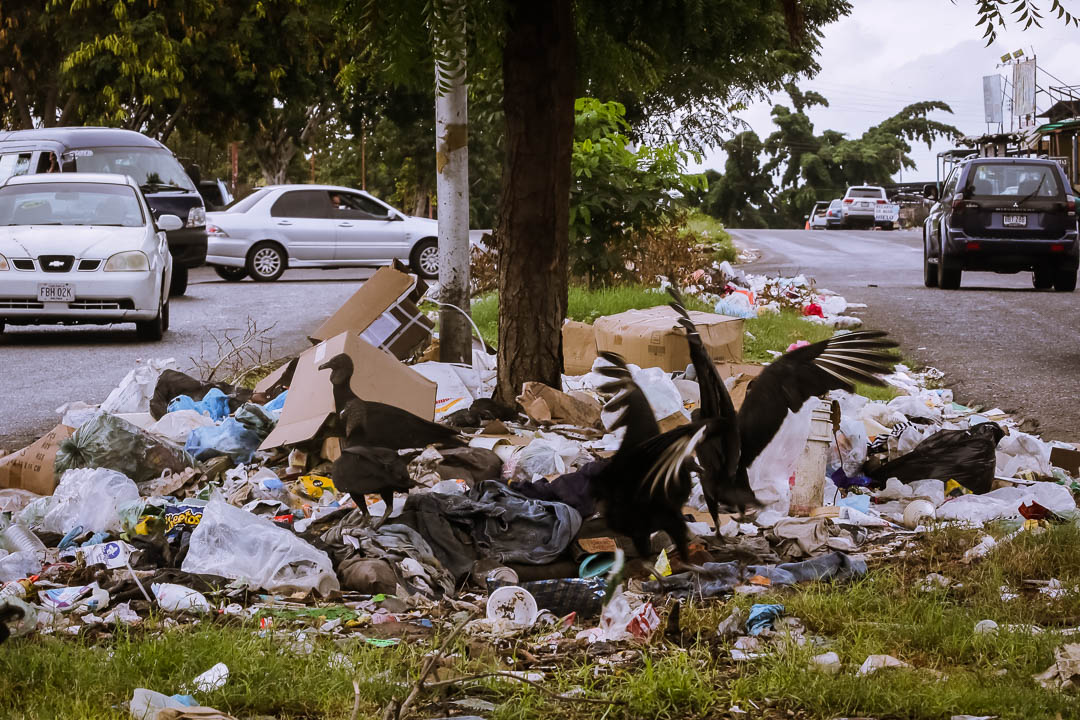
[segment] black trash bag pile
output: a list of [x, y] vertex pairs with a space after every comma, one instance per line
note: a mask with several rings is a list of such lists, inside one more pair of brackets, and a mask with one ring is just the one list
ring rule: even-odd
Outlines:
[[998, 423], [986, 422], [961, 430], [941, 430], [923, 440], [910, 452], [869, 471], [868, 476], [879, 486], [884, 486], [888, 479], [894, 477], [906, 484], [924, 479], [954, 480], [975, 494], [982, 494], [991, 491], [996, 469], [996, 446], [1005, 433]]

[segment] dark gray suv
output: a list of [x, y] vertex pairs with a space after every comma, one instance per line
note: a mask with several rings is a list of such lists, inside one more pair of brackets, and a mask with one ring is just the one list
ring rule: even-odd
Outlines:
[[1080, 249], [1077, 238], [1076, 201], [1061, 166], [1052, 160], [1031, 158], [971, 158], [955, 166], [939, 190], [937, 185], [926, 185], [924, 195], [936, 201], [924, 225], [924, 283], [927, 287], [960, 288], [962, 271], [988, 271], [1000, 273], [1032, 272], [1034, 288], [1070, 292], [1075, 290]]

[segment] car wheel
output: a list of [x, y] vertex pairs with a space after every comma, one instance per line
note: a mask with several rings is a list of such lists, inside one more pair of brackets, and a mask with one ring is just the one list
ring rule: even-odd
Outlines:
[[929, 260], [929, 251], [924, 237], [924, 287], [931, 288], [937, 287], [938, 281], [937, 268]]
[[962, 270], [946, 260], [946, 255], [942, 252], [939, 256], [937, 272], [938, 276], [938, 284], [941, 289], [954, 290], [959, 288], [961, 283]]
[[1035, 290], [1047, 290], [1054, 286], [1054, 273], [1051, 268], [1035, 269], [1032, 275], [1032, 284]]
[[186, 292], [188, 284], [188, 269], [174, 266], [172, 274], [169, 296], [183, 296]]
[[263, 242], [255, 245], [249, 252], [246, 265], [247, 274], [256, 282], [266, 282], [273, 281], [279, 278], [286, 268], [286, 257], [282, 248], [277, 244], [270, 242]]
[[169, 306], [167, 301], [160, 304], [156, 317], [150, 320], [136, 322], [136, 331], [139, 339], [147, 341], [160, 341], [168, 328], [169, 322]]
[[439, 274], [439, 256], [437, 240], [429, 238], [419, 242], [414, 247], [410, 256], [410, 265], [413, 271], [425, 279], [437, 279]]
[[891, 222], [886, 222], [882, 224], [882, 230], [890, 231], [894, 229], [894, 224]]
[[243, 280], [248, 274], [247, 269], [242, 267], [222, 266], [214, 266], [214, 270], [219, 277], [229, 282], [237, 282]]
[[1071, 292], [1075, 290], [1077, 279], [1077, 268], [1060, 270], [1055, 274], [1053, 283], [1055, 291], [1062, 292]]

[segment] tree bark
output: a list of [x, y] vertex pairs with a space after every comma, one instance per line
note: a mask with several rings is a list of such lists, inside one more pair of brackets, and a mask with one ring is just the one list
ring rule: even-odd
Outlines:
[[500, 298], [497, 399], [511, 405], [525, 381], [540, 381], [557, 388], [561, 386], [562, 358], [561, 328], [568, 302], [568, 233], [576, 53], [572, 0], [509, 0], [503, 66], [504, 92], [503, 105], [506, 121], [506, 156], [496, 241], [500, 254], [498, 292]]
[[438, 212], [439, 301], [444, 304], [440, 309], [439, 351], [441, 362], [472, 364], [472, 327], [470, 321], [470, 294], [468, 136], [468, 118], [464, 38], [466, 30], [463, 1], [441, 5], [447, 26], [460, 33], [461, 51], [457, 53], [458, 42], [436, 39], [436, 56], [452, 54], [448, 66], [441, 66], [437, 58], [435, 65], [436, 93], [435, 106], [436, 154], [436, 189]]

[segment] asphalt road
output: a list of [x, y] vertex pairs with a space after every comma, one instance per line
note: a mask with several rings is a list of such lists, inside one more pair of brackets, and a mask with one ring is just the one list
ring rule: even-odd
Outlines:
[[224, 283], [211, 269], [203, 267], [193, 271], [186, 296], [171, 299], [171, 329], [160, 343], [137, 341], [133, 325], [52, 327], [48, 326], [8, 327], [0, 338], [0, 449], [15, 450], [40, 436], [60, 421], [55, 409], [72, 400], [100, 404], [140, 358], [175, 358], [178, 368], [187, 372], [206, 361], [215, 362], [220, 355], [215, 338], [244, 336], [250, 317], [259, 329], [259, 337], [270, 342], [263, 353], [265, 358], [290, 355], [310, 345], [305, 338], [375, 271], [366, 269], [334, 270], [292, 270], [274, 283]]
[[1039, 422], [1039, 431], [1045, 438], [1080, 442], [1080, 294], [1032, 290], [1030, 274], [964, 273], [960, 291], [926, 289], [922, 282], [921, 232], [914, 231], [848, 231], [732, 230], [738, 244], [762, 251], [760, 259], [742, 268], [748, 271], [793, 274], [800, 272], [814, 278], [819, 286], [843, 294], [851, 302], [865, 302], [869, 308], [854, 311], [868, 327], [890, 331], [907, 357], [942, 370], [958, 401], [993, 406]]

